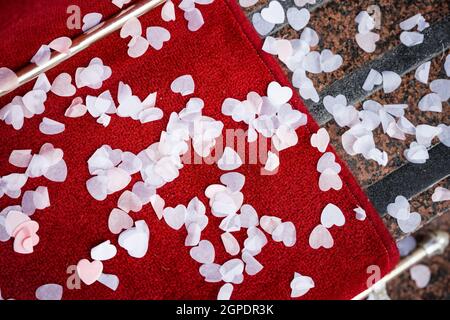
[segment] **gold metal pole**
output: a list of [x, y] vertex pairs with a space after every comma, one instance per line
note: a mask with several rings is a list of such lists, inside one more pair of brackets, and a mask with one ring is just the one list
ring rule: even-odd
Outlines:
[[369, 294], [378, 289], [383, 287], [391, 280], [395, 278], [405, 271], [425, 258], [428, 258], [438, 254], [442, 254], [449, 243], [449, 234], [445, 232], [441, 231], [436, 232], [431, 234], [428, 240], [421, 244], [418, 249], [411, 254], [400, 262], [396, 268], [386, 275], [371, 287], [367, 289], [353, 298], [352, 300], [361, 300], [367, 298]]
[[36, 78], [41, 74], [49, 70], [82, 51], [99, 40], [120, 29], [130, 18], [142, 16], [152, 10], [166, 1], [167, 0], [142, 0], [115, 15], [108, 20], [103, 22], [72, 40], [72, 45], [67, 53], [53, 52], [50, 59], [45, 63], [39, 66], [33, 63], [31, 63], [15, 73], [18, 77], [18, 81], [17, 85], [5, 91], [0, 91], [0, 97], [5, 95], [12, 91]]

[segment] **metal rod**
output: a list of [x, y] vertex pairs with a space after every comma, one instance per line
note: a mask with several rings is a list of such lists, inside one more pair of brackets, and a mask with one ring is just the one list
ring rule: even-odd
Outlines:
[[391, 280], [395, 278], [405, 271], [425, 258], [428, 258], [438, 254], [442, 254], [449, 243], [449, 234], [442, 231], [438, 231], [432, 234], [431, 234], [429, 239], [419, 246], [419, 248], [406, 258], [401, 261], [396, 268], [386, 275], [371, 287], [367, 289], [353, 298], [352, 300], [361, 300], [367, 298], [369, 294], [376, 290], [384, 286]]
[[118, 13], [106, 21], [103, 22], [72, 40], [72, 45], [67, 53], [53, 52], [50, 59], [46, 62], [39, 66], [33, 63], [29, 64], [15, 73], [19, 79], [16, 85], [4, 91], [0, 91], [0, 97], [5, 95], [12, 91], [36, 78], [41, 74], [49, 70], [82, 51], [101, 39], [120, 29], [130, 18], [137, 18], [149, 12], [166, 1], [167, 0], [142, 0]]

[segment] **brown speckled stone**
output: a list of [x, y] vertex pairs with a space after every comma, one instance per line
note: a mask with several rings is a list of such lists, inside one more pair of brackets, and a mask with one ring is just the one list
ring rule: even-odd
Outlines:
[[[340, 54], [344, 60], [342, 67], [334, 72], [325, 74], [310, 75], [319, 92], [335, 81], [356, 70], [368, 61], [376, 59], [382, 56], [384, 52], [391, 49], [400, 44], [399, 36], [401, 32], [399, 23], [417, 13], [422, 13], [430, 24], [443, 18], [449, 14], [450, 10], [448, 1], [443, 0], [401, 1], [384, 0], [375, 2], [380, 7], [382, 15], [382, 24], [380, 30], [374, 30], [381, 36], [374, 53], [365, 53], [357, 44], [355, 38], [357, 31], [357, 26], [354, 20], [358, 13], [373, 5], [374, 1], [358, 0], [351, 1], [337, 0], [329, 3], [313, 12], [308, 26], [316, 30], [320, 38], [319, 46], [313, 50], [331, 49], [335, 53]], [[300, 33], [287, 26], [276, 33], [276, 37], [292, 39], [299, 38]]]
[[[429, 259], [424, 259], [421, 263], [430, 267], [431, 273], [431, 277], [429, 285], [422, 289], [418, 288], [413, 280], [411, 279], [410, 272], [405, 272], [395, 279], [388, 283], [387, 288], [389, 296], [394, 300], [438, 300], [450, 300], [450, 245], [442, 255], [438, 255]], [[419, 242], [430, 232], [437, 230], [450, 231], [450, 215], [448, 213], [438, 218], [422, 229], [414, 236]]]

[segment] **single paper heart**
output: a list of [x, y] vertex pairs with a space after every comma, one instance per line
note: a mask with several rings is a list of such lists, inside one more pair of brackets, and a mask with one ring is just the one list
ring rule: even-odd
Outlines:
[[163, 210], [163, 216], [166, 223], [173, 229], [178, 230], [184, 225], [186, 216], [186, 208], [182, 205], [178, 205], [178, 206], [174, 208], [168, 207]]
[[336, 172], [329, 168], [328, 167], [325, 171], [320, 174], [319, 181], [319, 188], [320, 190], [325, 192], [330, 190], [331, 189], [338, 190], [336, 191], [341, 190], [343, 185], [342, 181], [340, 177]]
[[293, 223], [291, 222], [285, 222], [280, 224], [273, 230], [272, 235], [273, 240], [277, 242], [283, 242], [283, 244], [287, 247], [291, 247], [295, 245], [297, 239], [296, 233], [296, 229]]
[[326, 169], [330, 169], [338, 174], [341, 170], [341, 166], [334, 160], [336, 159], [334, 154], [330, 152], [327, 152], [322, 155], [317, 164], [317, 171], [323, 173]]
[[411, 277], [415, 282], [418, 288], [425, 288], [428, 284], [430, 280], [431, 276], [431, 272], [429, 267], [425, 265], [421, 264], [419, 264], [412, 267], [411, 266], [410, 273]]
[[49, 47], [52, 49], [61, 53], [68, 53], [70, 48], [72, 44], [72, 40], [70, 38], [66, 37], [60, 37], [50, 42]]
[[265, 8], [261, 11], [261, 15], [264, 20], [271, 23], [275, 24], [279, 24], [284, 22], [285, 18], [285, 14], [284, 10], [282, 6], [279, 2], [275, 0], [270, 2], [268, 7]]
[[128, 44], [128, 55], [133, 58], [137, 58], [140, 57], [145, 54], [149, 46], [149, 43], [147, 39], [141, 36], [137, 36], [132, 38]]
[[111, 259], [117, 254], [117, 250], [115, 246], [111, 244], [109, 240], [102, 243], [91, 249], [91, 256], [92, 260], [105, 261]]
[[36, 290], [35, 295], [38, 300], [45, 300], [56, 301], [61, 300], [63, 293], [63, 288], [61, 285], [55, 284], [46, 284], [41, 286]]
[[206, 240], [201, 240], [198, 245], [199, 246], [191, 248], [190, 252], [190, 256], [196, 261], [203, 264], [211, 264], [214, 262], [215, 256], [215, 251], [214, 247], [210, 241]]
[[321, 247], [323, 247], [327, 249], [332, 248], [334, 244], [334, 241], [332, 236], [328, 229], [324, 227], [325, 226], [318, 224], [312, 231], [309, 238], [309, 245], [314, 249], [318, 249]]
[[264, 19], [262, 18], [261, 14], [258, 12], [253, 14], [252, 18], [252, 22], [254, 27], [259, 34], [263, 36], [267, 35], [268, 33], [272, 31], [275, 25], [275, 24], [268, 22]]
[[[138, 196], [132, 192], [128, 190], [127, 190], [123, 192], [118, 201], [118, 207], [124, 211], [127, 212], [139, 212], [142, 208], [142, 202]], [[127, 177], [126, 182], [130, 181]], [[122, 185], [125, 184], [124, 182]]]
[[377, 34], [373, 32], [369, 32], [365, 34], [357, 33], [355, 38], [358, 45], [362, 50], [368, 53], [373, 53], [376, 49], [376, 42], [380, 41], [380, 36]]
[[277, 82], [274, 81], [269, 84], [267, 91], [268, 97], [270, 101], [271, 102], [276, 106], [280, 106], [288, 102], [292, 97], [293, 93], [291, 88], [289, 87], [283, 87]]
[[166, 29], [161, 27], [149, 27], [148, 26], [146, 36], [147, 34], [147, 39], [149, 43], [155, 50], [159, 50], [162, 49], [164, 42], [166, 42], [170, 40], [171, 36], [170, 32]]
[[226, 173], [221, 176], [220, 178], [220, 182], [227, 186], [228, 189], [233, 192], [236, 192], [241, 190], [245, 183], [245, 176], [239, 173], [235, 172], [229, 172], [231, 173]]
[[201, 12], [198, 8], [194, 8], [194, 9], [187, 11], [184, 12], [184, 17], [188, 22], [188, 30], [194, 32], [198, 30], [203, 26], [204, 22], [204, 20]]
[[420, 214], [416, 212], [412, 212], [408, 218], [404, 220], [400, 219], [397, 220], [399, 228], [405, 233], [409, 233], [413, 232], [420, 226], [422, 218]]
[[97, 281], [101, 275], [103, 270], [103, 263], [100, 261], [94, 261], [90, 262], [90, 261], [86, 259], [83, 259], [78, 262], [77, 267], [77, 273], [79, 277], [86, 285], [90, 285]]
[[400, 76], [396, 73], [392, 71], [384, 71], [382, 72], [383, 84], [383, 88], [385, 93], [391, 93], [395, 91], [401, 84], [402, 80]]
[[324, 227], [329, 228], [330, 228], [335, 225], [340, 227], [344, 225], [345, 223], [345, 217], [340, 208], [335, 205], [329, 202], [323, 210], [321, 216], [321, 223]]
[[123, 230], [130, 229], [133, 225], [133, 219], [125, 212], [119, 209], [113, 209], [110, 214], [109, 216], [108, 223], [109, 230], [114, 234], [118, 234]]
[[144, 220], [140, 220], [135, 222], [135, 227], [130, 229], [126, 230], [120, 234], [118, 241], [119, 245], [123, 248], [127, 250], [128, 254], [132, 257], [136, 258], [140, 258], [144, 257], [147, 252], [149, 243], [150, 233], [148, 226]]
[[183, 75], [174, 80], [171, 85], [171, 90], [175, 93], [179, 93], [183, 96], [189, 95], [193, 93], [195, 88], [194, 80], [193, 79], [191, 75]]
[[11, 70], [5, 67], [1, 67], [0, 70], [0, 91], [6, 91], [10, 90], [15, 87], [18, 83], [18, 78], [16, 74]]
[[175, 7], [172, 1], [170, 0], [168, 0], [163, 6], [161, 12], [161, 16], [163, 20], [167, 22], [171, 21], [175, 21], [176, 17], [175, 12]]
[[325, 152], [327, 148], [330, 141], [330, 138], [328, 133], [325, 128], [321, 128], [314, 134], [312, 134], [311, 139], [310, 141], [312, 146], [317, 148], [321, 153]]
[[291, 291], [291, 298], [295, 298], [300, 297], [306, 294], [310, 289], [316, 287], [312, 278], [307, 276], [303, 276], [295, 271], [294, 278], [290, 283]]
[[101, 273], [103, 274], [99, 277], [98, 282], [102, 283], [104, 285], [114, 291], [116, 291], [119, 285], [119, 279], [116, 275]]
[[67, 73], [62, 73], [56, 77], [52, 84], [51, 91], [55, 94], [62, 97], [67, 97], [72, 96], [74, 95], [76, 91], [76, 87], [72, 84], [72, 77]]
[[226, 147], [221, 157], [218, 161], [217, 164], [220, 169], [226, 171], [236, 170], [238, 168], [242, 165], [242, 161], [238, 153], [233, 149], [229, 147]]
[[298, 31], [304, 28], [308, 23], [310, 19], [310, 13], [307, 9], [303, 8], [299, 10], [298, 8], [292, 7], [287, 10], [287, 18], [288, 22], [293, 29], [297, 31]]

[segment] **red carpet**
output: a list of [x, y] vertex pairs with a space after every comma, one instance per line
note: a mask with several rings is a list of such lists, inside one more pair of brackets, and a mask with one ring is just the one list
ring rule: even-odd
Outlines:
[[[0, 176], [20, 171], [6, 162], [13, 149], [32, 149], [36, 153], [44, 142], [49, 142], [64, 150], [69, 173], [65, 183], [54, 183], [42, 178], [29, 180], [22, 191], [34, 189], [40, 185], [48, 186], [52, 207], [35, 213], [33, 218], [39, 222], [41, 241], [30, 256], [13, 253], [12, 242], [0, 243], [0, 288], [4, 298], [33, 299], [36, 288], [47, 283], [65, 284], [67, 278], [66, 269], [83, 258], [88, 258], [91, 247], [109, 239], [117, 245], [117, 237], [109, 232], [107, 222], [109, 213], [115, 206], [120, 193], [112, 195], [102, 202], [95, 201], [87, 192], [85, 183], [89, 176], [86, 160], [103, 144], [137, 153], [159, 139], [160, 132], [165, 128], [170, 112], [180, 111], [188, 99], [170, 91], [170, 83], [180, 75], [191, 74], [196, 82], [195, 95], [205, 100], [204, 114], [224, 122], [226, 128], [238, 128], [238, 124], [222, 114], [220, 108], [224, 98], [232, 97], [242, 100], [250, 90], [264, 95], [268, 84], [275, 79], [286, 86], [288, 82], [274, 58], [261, 52], [260, 40], [234, 0], [216, 0], [212, 5], [200, 6], [206, 24], [196, 33], [189, 32], [178, 8], [176, 22], [166, 23], [160, 20], [160, 8], [140, 19], [143, 26], [160, 25], [171, 31], [172, 38], [161, 51], [149, 50], [142, 58], [132, 59], [127, 56], [127, 41], [114, 34], [46, 74], [52, 81], [61, 71], [74, 75], [77, 67], [86, 66], [92, 58], [98, 56], [113, 70], [112, 77], [105, 81], [101, 90], [83, 89], [77, 91], [76, 96], [97, 95], [109, 88], [115, 97], [119, 80], [131, 85], [134, 93], [143, 99], [149, 92], [158, 91], [158, 106], [165, 111], [163, 120], [143, 125], [131, 119], [114, 116], [109, 127], [104, 128], [88, 115], [77, 119], [64, 118], [64, 112], [73, 98], [61, 98], [49, 93], [45, 114], [25, 120], [24, 129], [17, 131], [0, 122]], [[244, 190], [245, 202], [254, 206], [260, 215], [273, 215], [294, 223], [297, 229], [297, 244], [290, 249], [271, 240], [257, 258], [264, 266], [263, 271], [252, 277], [247, 275], [242, 285], [236, 285], [231, 299], [289, 299], [291, 281], [295, 272], [312, 277], [316, 285], [301, 299], [349, 299], [366, 288], [367, 267], [378, 264], [383, 275], [394, 267], [399, 257], [395, 244], [372, 206], [344, 164], [340, 175], [345, 183], [341, 191], [320, 192], [317, 182], [319, 175], [315, 168], [320, 153], [309, 145], [310, 135], [319, 128], [309, 116], [308, 125], [298, 129], [299, 144], [280, 153], [281, 166], [277, 175], [262, 177], [259, 173], [261, 165], [244, 165], [238, 171], [247, 176]], [[133, 259], [120, 247], [115, 258], [104, 263], [104, 273], [117, 274], [121, 281], [118, 290], [114, 292], [98, 283], [88, 286], [83, 285], [81, 290], [64, 290], [63, 299], [215, 299], [221, 284], [204, 282], [198, 271], [199, 264], [192, 260], [184, 243], [186, 232], [173, 230], [157, 218], [148, 204], [141, 212], [132, 215], [135, 220], [145, 219], [150, 227], [150, 241], [148, 254], [142, 259]], [[118, 10], [109, 1], [51, 0], [3, 1], [0, 7], [0, 65], [15, 69], [26, 63], [41, 45], [63, 35], [73, 36], [76, 32], [66, 29], [67, 5], [78, 4], [84, 14], [95, 11], [107, 17]], [[218, 182], [222, 172], [216, 166], [188, 165], [183, 168], [179, 178], [159, 190], [167, 205], [186, 204], [197, 195], [206, 205], [207, 201], [203, 193], [207, 186]], [[320, 221], [321, 210], [329, 202], [338, 205], [347, 217], [344, 227], [332, 229], [335, 244], [332, 249], [311, 250], [308, 243], [309, 233]], [[210, 215], [210, 223], [201, 237], [214, 243], [216, 250], [216, 262], [221, 263], [231, 258], [224, 251], [220, 240], [219, 219]], [[43, 115], [66, 124], [66, 132], [55, 136], [45, 136], [37, 130]], [[17, 95], [22, 95], [32, 88], [31, 83], [0, 100], [1, 107]], [[366, 210], [368, 217], [364, 222], [356, 220], [352, 209], [359, 205]], [[21, 202], [4, 196], [0, 200], [0, 208]], [[291, 102], [303, 112], [308, 112], [296, 94]]]

